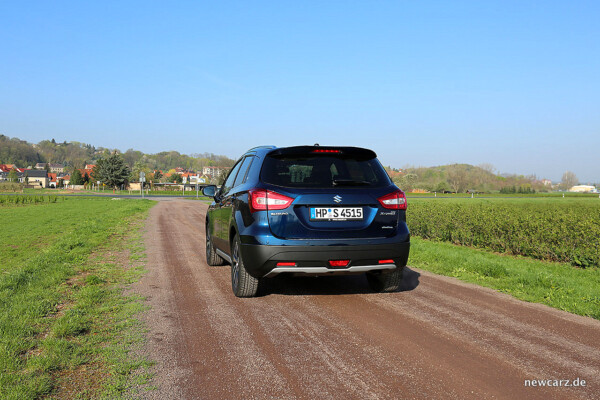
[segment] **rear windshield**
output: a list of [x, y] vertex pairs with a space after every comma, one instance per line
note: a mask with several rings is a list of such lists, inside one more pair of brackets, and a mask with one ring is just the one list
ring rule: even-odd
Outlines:
[[312, 188], [359, 187], [382, 187], [390, 184], [387, 174], [375, 157], [368, 160], [362, 159], [319, 155], [302, 157], [294, 156], [279, 156], [275, 157], [267, 156], [261, 171], [261, 181], [270, 184], [287, 187]]

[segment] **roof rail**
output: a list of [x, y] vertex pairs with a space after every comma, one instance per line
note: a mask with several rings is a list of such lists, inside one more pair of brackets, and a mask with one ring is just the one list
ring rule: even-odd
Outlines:
[[274, 149], [277, 147], [273, 145], [260, 145], [262, 146], [257, 146], [250, 149], [247, 151], [250, 151], [258, 149]]

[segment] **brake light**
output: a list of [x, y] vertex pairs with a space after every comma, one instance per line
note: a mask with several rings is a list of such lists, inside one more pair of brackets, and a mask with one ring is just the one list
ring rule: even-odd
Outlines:
[[315, 149], [317, 150], [313, 150], [312, 153], [341, 153], [341, 150], [329, 149]]
[[400, 190], [393, 192], [379, 198], [378, 200], [384, 208], [389, 209], [393, 209], [406, 210], [407, 206], [407, 202], [405, 194]]
[[349, 264], [350, 260], [329, 260], [329, 265], [333, 267], [345, 267]]
[[270, 210], [279, 210], [287, 208], [292, 203], [294, 199], [283, 195], [273, 191], [260, 189], [253, 189], [249, 191], [250, 203], [250, 208], [251, 212]]

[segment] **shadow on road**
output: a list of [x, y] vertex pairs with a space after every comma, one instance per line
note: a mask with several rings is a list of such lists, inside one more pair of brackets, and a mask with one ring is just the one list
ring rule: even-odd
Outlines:
[[[261, 280], [258, 295], [263, 296], [274, 294], [289, 295], [289, 296], [300, 295], [335, 295], [358, 294], [374, 294], [368, 284], [364, 274], [358, 275], [334, 276], [306, 277], [300, 276], [296, 277], [287, 274], [283, 274], [273, 278]], [[419, 284], [419, 280], [420, 274], [405, 266], [403, 277], [403, 281], [398, 291], [401, 292], [414, 290]]]

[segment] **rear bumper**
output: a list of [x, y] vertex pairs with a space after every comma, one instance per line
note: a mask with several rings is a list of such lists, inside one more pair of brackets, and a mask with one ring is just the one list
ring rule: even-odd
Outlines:
[[[257, 278], [268, 277], [281, 273], [289, 273], [311, 275], [347, 274], [374, 271], [384, 271], [404, 267], [408, 259], [410, 242], [400, 242], [398, 243], [336, 246], [280, 246], [245, 244], [240, 245], [245, 267], [249, 274]], [[328, 260], [343, 260], [351, 260], [347, 267], [341, 268], [328, 267]], [[276, 267], [278, 262], [295, 262], [295, 266]], [[388, 260], [393, 259], [393, 263], [378, 264], [380, 260]]]

